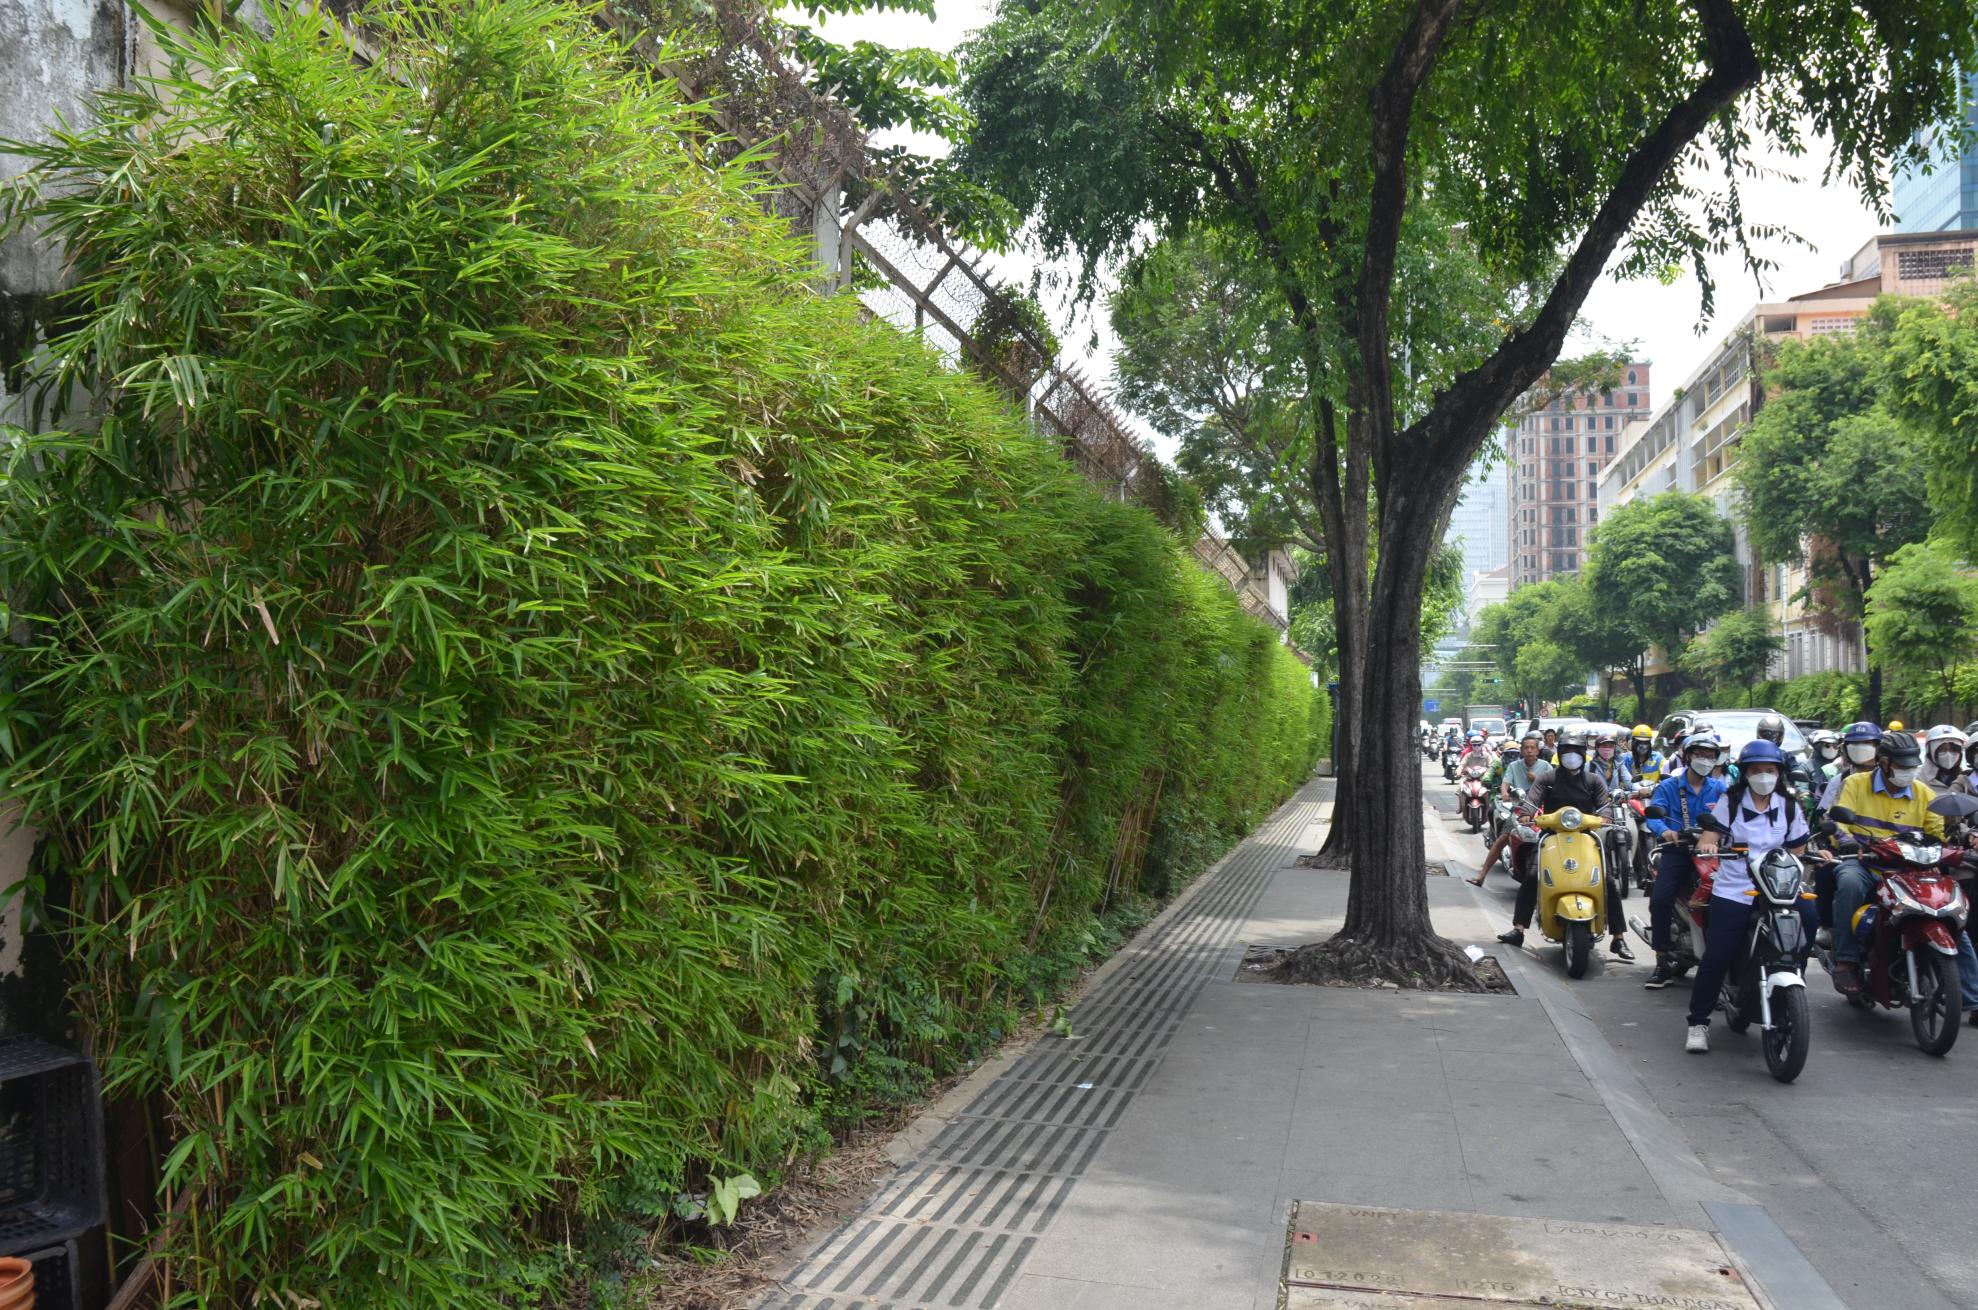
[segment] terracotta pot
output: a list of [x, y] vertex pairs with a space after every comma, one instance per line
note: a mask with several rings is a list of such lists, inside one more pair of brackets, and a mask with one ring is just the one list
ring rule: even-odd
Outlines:
[[16, 1257], [0, 1257], [0, 1310], [33, 1310], [35, 1303], [33, 1269], [27, 1260]]

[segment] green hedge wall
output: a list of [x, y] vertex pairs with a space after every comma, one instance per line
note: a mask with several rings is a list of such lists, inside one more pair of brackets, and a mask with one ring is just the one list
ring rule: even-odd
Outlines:
[[56, 342], [50, 396], [95, 392], [101, 424], [11, 438], [0, 501], [0, 586], [12, 600], [0, 785], [47, 834], [36, 867], [114, 1084], [168, 1108], [167, 1195], [201, 1198], [173, 1239], [174, 1279], [189, 1301], [459, 1308], [528, 1302], [563, 1274], [572, 1217], [651, 1219], [712, 1178], [774, 1171], [815, 1143], [831, 1106], [956, 1064], [1075, 963], [1103, 909], [1191, 874], [1307, 776], [1327, 725], [1309, 674], [1147, 514], [1100, 499], [989, 392], [842, 299], [824, 299], [745, 171], [709, 163], [698, 114], [626, 72], [583, 20], [538, 0], [476, 0], [378, 18], [379, 60], [360, 68], [321, 20], [276, 7], [271, 37], [185, 47], [166, 119], [149, 92], [108, 99], [101, 126], [44, 152], [37, 215], [65, 240], [82, 281], [74, 329]]

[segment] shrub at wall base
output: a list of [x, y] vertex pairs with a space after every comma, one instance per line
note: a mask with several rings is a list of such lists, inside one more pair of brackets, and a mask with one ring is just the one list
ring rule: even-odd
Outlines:
[[74, 994], [118, 1086], [168, 1108], [165, 1195], [197, 1199], [168, 1242], [174, 1284], [189, 1302], [461, 1307], [527, 1303], [558, 1277], [575, 1219], [725, 1186], [733, 1199], [817, 1140], [818, 1105], [873, 1089], [902, 1092], [978, 1047], [1149, 869], [1165, 890], [1307, 776], [1325, 723], [1308, 673], [1144, 513], [1101, 501], [993, 396], [844, 300], [822, 300], [745, 172], [701, 157], [699, 114], [623, 69], [582, 20], [530, 0], [380, 14], [377, 61], [360, 68], [324, 18], [276, 8], [267, 39], [191, 40], [164, 85], [107, 99], [100, 127], [50, 146], [13, 205], [64, 239], [80, 280], [74, 330], [54, 341], [44, 398], [93, 393], [101, 403], [38, 434], [11, 433], [0, 500], [0, 577], [13, 630], [0, 783], [46, 832], [36, 883], [70, 947]]

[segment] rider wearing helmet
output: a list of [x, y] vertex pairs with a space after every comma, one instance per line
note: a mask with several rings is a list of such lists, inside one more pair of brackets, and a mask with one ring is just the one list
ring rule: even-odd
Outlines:
[[1659, 782], [1661, 775], [1661, 764], [1653, 749], [1654, 732], [1647, 724], [1637, 724], [1631, 732], [1629, 742], [1630, 766], [1637, 781], [1653, 783]]
[[1812, 774], [1820, 789], [1824, 790], [1825, 784], [1840, 772], [1842, 740], [1839, 734], [1827, 729], [1819, 729], [1809, 735], [1809, 742], [1812, 752]]
[[1842, 733], [1844, 764], [1840, 772], [1830, 779], [1821, 797], [1818, 810], [1824, 812], [1836, 803], [1843, 782], [1854, 773], [1867, 772], [1874, 770], [1883, 735], [1882, 727], [1870, 721], [1859, 721], [1847, 724]]
[[[1840, 829], [1861, 842], [1900, 833], [1921, 834], [1940, 840], [1944, 837], [1944, 818], [1928, 809], [1936, 793], [1919, 779], [1922, 750], [1911, 734], [1892, 729], [1882, 734], [1872, 768], [1849, 775], [1838, 792], [1837, 804], [1853, 813]], [[1855, 916], [1874, 895], [1875, 876], [1856, 855], [1848, 855], [1838, 863], [1832, 922], [1835, 960], [1834, 981], [1837, 990], [1850, 997], [1860, 992], [1859, 966], [1864, 945], [1855, 930]]]
[[1594, 754], [1587, 766], [1599, 774], [1612, 793], [1623, 794], [1632, 789], [1634, 777], [1631, 761], [1628, 756], [1620, 754], [1618, 748], [1618, 735], [1611, 730], [1603, 729], [1593, 735]]
[[[1776, 713], [1766, 713], [1758, 720], [1755, 731], [1757, 738], [1768, 741], [1776, 747], [1783, 749], [1785, 730], [1785, 720]], [[1744, 752], [1740, 751], [1738, 759], [1741, 768], [1745, 757]]]
[[1939, 723], [1924, 734], [1924, 761], [1921, 778], [1939, 794], [1950, 793], [1966, 795], [1978, 795], [1965, 769], [1965, 751], [1968, 744], [1967, 735], [1952, 725]]
[[1726, 792], [1725, 782], [1714, 776], [1723, 747], [1715, 734], [1700, 730], [1690, 732], [1683, 741], [1683, 772], [1663, 778], [1652, 797], [1652, 805], [1660, 808], [1662, 817], [1651, 817], [1645, 822], [1652, 839], [1660, 843], [1656, 860], [1657, 873], [1651, 890], [1651, 942], [1657, 953], [1656, 967], [1644, 985], [1648, 990], [1666, 987], [1673, 979], [1671, 953], [1674, 904], [1677, 896], [1696, 876], [1690, 854], [1677, 840], [1682, 831], [1696, 825]]
[[[1787, 780], [1784, 755], [1776, 742], [1763, 735], [1744, 745], [1738, 756], [1740, 777], [1703, 817], [1694, 860], [1700, 874], [1711, 874], [1708, 909], [1702, 925], [1706, 944], [1698, 964], [1690, 998], [1686, 1051], [1707, 1053], [1709, 1025], [1725, 975], [1741, 949], [1754, 907], [1750, 862], [1782, 847], [1796, 854], [1802, 851], [1812, 832]], [[1717, 858], [1720, 840], [1747, 847], [1747, 854]], [[1815, 920], [1808, 906], [1800, 902], [1807, 942], [1811, 940]]]
[[[1557, 769], [1534, 784], [1526, 799], [1541, 813], [1548, 813], [1570, 806], [1589, 813], [1605, 812], [1614, 799], [1601, 775], [1589, 766], [1589, 734], [1582, 728], [1570, 728], [1558, 737]], [[1513, 911], [1513, 928], [1497, 937], [1499, 941], [1514, 946], [1521, 945], [1537, 904], [1538, 878], [1529, 875], [1522, 878]], [[1619, 900], [1614, 870], [1607, 869], [1605, 892], [1611, 931], [1610, 951], [1618, 958], [1631, 962], [1634, 957], [1625, 940], [1625, 929], [1618, 912]]]

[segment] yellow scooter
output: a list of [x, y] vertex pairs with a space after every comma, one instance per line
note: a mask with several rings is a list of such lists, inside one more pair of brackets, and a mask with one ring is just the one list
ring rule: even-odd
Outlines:
[[1595, 834], [1607, 822], [1598, 815], [1569, 806], [1535, 817], [1530, 823], [1542, 832], [1536, 858], [1539, 891], [1537, 924], [1546, 940], [1565, 944], [1568, 976], [1577, 979], [1585, 975], [1597, 940], [1608, 933], [1602, 843]]

